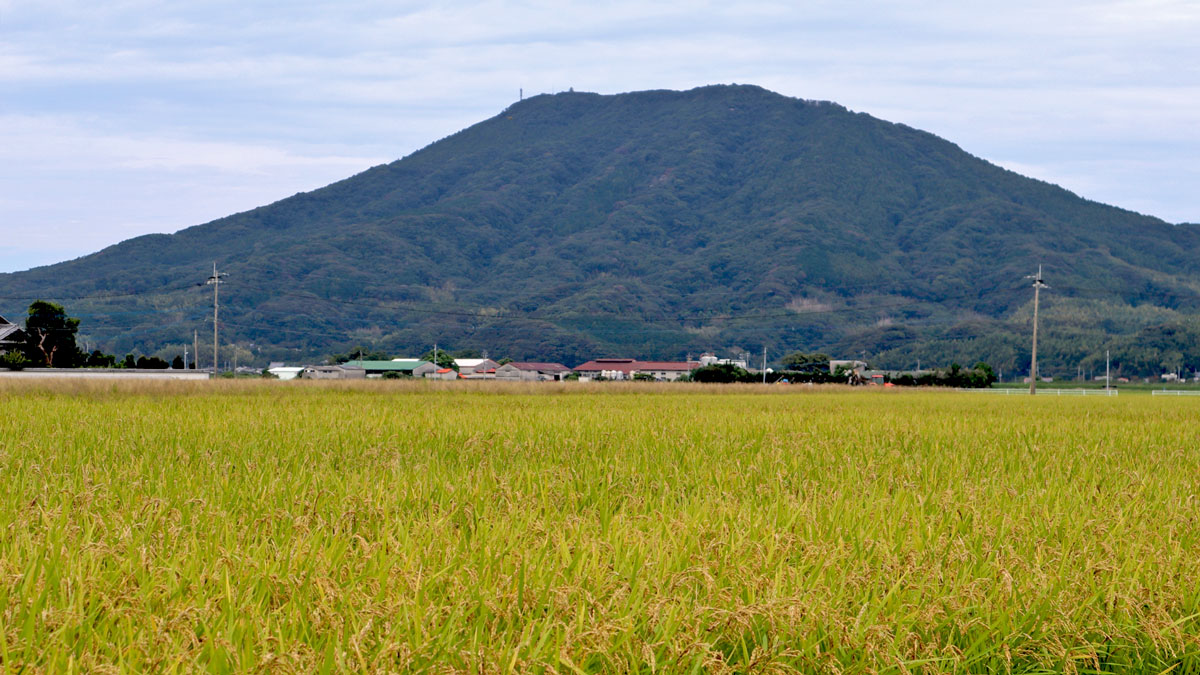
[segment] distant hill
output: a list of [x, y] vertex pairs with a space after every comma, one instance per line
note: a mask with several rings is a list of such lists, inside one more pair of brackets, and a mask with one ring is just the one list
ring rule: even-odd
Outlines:
[[222, 290], [222, 333], [259, 361], [319, 356], [358, 344], [399, 354], [425, 352], [432, 344], [489, 350], [490, 355], [573, 363], [605, 355], [671, 359], [703, 351], [824, 350], [896, 367], [982, 358], [1012, 373], [1027, 368], [1031, 290], [1025, 277], [1043, 263], [1051, 290], [1044, 294], [1044, 370], [1066, 374], [1103, 362], [1103, 348], [1123, 349], [1116, 362], [1129, 370], [1160, 368], [1179, 351], [1180, 365], [1200, 365], [1200, 354], [1168, 340], [1155, 352], [1137, 353], [1137, 336], [1187, 335], [1200, 311], [1200, 231], [1082, 199], [1066, 190], [1001, 169], [931, 134], [826, 103], [788, 98], [753, 86], [710, 86], [683, 92], [651, 91], [608, 96], [576, 92], [536, 96], [402, 159], [314, 191], [168, 235], [141, 236], [76, 260], [0, 277], [0, 313], [17, 317], [31, 298], [56, 299], [81, 318], [89, 340], [110, 351], [179, 352], [195, 331], [211, 336], [211, 292], [194, 285], [210, 273], [213, 260], [230, 275]]

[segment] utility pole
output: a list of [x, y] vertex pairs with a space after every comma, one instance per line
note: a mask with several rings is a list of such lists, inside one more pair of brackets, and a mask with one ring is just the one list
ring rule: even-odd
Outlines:
[[212, 285], [214, 290], [213, 323], [214, 334], [213, 353], [213, 378], [217, 377], [219, 367], [218, 356], [219, 335], [218, 330], [219, 286], [223, 282], [222, 277], [227, 276], [227, 273], [218, 273], [215, 261], [213, 262], [213, 274], [206, 280], [206, 285]]
[[1110, 391], [1111, 384], [1110, 361], [1110, 354], [1109, 350], [1106, 350], [1106, 393]]
[[767, 375], [766, 370], [766, 361], [767, 349], [764, 344], [763, 351], [762, 368], [763, 384], [766, 384]]
[[183, 369], [186, 371], [188, 368], [187, 363], [188, 365], [188, 351], [185, 344], [183, 351]]
[[1030, 385], [1030, 394], [1035, 396], [1038, 377], [1037, 355], [1038, 320], [1039, 298], [1039, 293], [1041, 288], [1050, 288], [1043, 282], [1042, 275], [1042, 266], [1040, 265], [1036, 276], [1028, 276], [1025, 278], [1032, 278], [1035, 292], [1035, 298], [1033, 318], [1033, 328]]

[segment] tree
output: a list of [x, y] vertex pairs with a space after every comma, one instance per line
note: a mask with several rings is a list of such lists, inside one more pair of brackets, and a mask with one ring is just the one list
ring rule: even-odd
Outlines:
[[171, 360], [170, 368], [180, 370], [184, 369], [184, 363], [182, 358], [180, 355], [176, 355], [172, 361]]
[[54, 303], [38, 300], [29, 306], [25, 329], [26, 343], [23, 351], [29, 361], [44, 364], [45, 367], [76, 367], [83, 362], [84, 356], [77, 347], [75, 337], [78, 331], [80, 320], [68, 316], [62, 306]]
[[996, 374], [990, 365], [981, 361], [976, 363], [969, 376], [969, 386], [973, 388], [987, 388], [997, 381]]
[[0, 367], [7, 368], [11, 370], [21, 370], [31, 364], [21, 351], [13, 350], [0, 355]]
[[84, 364], [85, 367], [100, 368], [111, 368], [116, 366], [116, 357], [110, 354], [106, 354], [97, 349], [92, 352], [88, 355]]
[[781, 362], [785, 370], [800, 372], [828, 372], [830, 359], [828, 355], [821, 353], [792, 352], [783, 357]]
[[429, 361], [442, 368], [452, 368], [457, 372], [459, 367], [455, 364], [454, 359], [449, 353], [442, 349], [438, 349], [436, 355], [432, 349], [421, 357], [422, 360]]
[[983, 362], [978, 362], [972, 369], [964, 369], [958, 364], [953, 362], [949, 369], [936, 369], [929, 371], [924, 371], [915, 378], [910, 375], [903, 375], [892, 380], [893, 384], [900, 386], [940, 386], [962, 388], [986, 388], [996, 381], [995, 373], [991, 366]]
[[164, 359], [154, 356], [143, 356], [136, 358], [135, 367], [139, 369], [166, 369], [170, 366]]
[[741, 381], [749, 381], [750, 375], [747, 371], [735, 365], [726, 363], [706, 366], [692, 370], [690, 374], [690, 380], [694, 382], [707, 383], [729, 383]]
[[380, 360], [385, 361], [393, 358], [386, 352], [375, 350], [370, 350], [361, 346], [357, 346], [344, 353], [330, 355], [327, 359], [327, 363], [331, 365], [339, 365], [350, 361], [367, 360]]

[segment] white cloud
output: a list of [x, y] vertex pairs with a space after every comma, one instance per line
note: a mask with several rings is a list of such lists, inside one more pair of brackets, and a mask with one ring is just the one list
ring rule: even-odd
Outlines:
[[43, 118], [20, 115], [2, 115], [0, 119], [0, 163], [31, 169], [52, 169], [75, 163], [97, 169], [207, 169], [236, 174], [263, 174], [283, 168], [317, 167], [338, 171], [351, 171], [388, 161], [392, 158], [337, 155], [304, 155], [267, 145], [246, 144], [223, 141], [201, 141], [167, 137], [112, 135], [90, 131], [80, 123], [60, 118]]

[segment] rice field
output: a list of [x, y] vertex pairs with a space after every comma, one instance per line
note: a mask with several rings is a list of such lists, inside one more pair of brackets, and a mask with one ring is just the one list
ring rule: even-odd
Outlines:
[[0, 383], [0, 672], [746, 672], [863, 673], [1200, 672], [1200, 401], [1193, 399], [987, 397], [944, 392], [689, 385], [436, 386], [402, 382], [320, 383], [22, 384]]

